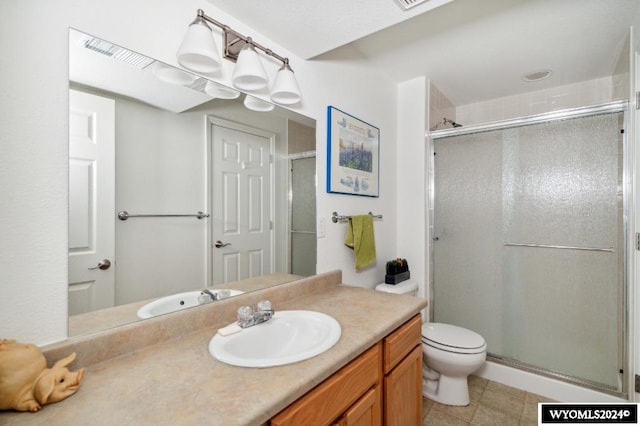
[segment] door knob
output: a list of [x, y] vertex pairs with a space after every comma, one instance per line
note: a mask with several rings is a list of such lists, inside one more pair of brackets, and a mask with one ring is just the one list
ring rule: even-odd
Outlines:
[[98, 264], [97, 266], [88, 268], [90, 270], [100, 269], [101, 270], [106, 270], [110, 268], [111, 264], [110, 260], [106, 259], [101, 260], [103, 261], [98, 262]]
[[218, 240], [214, 244], [216, 248], [220, 248], [225, 247], [231, 245], [231, 243], [223, 243], [222, 241]]

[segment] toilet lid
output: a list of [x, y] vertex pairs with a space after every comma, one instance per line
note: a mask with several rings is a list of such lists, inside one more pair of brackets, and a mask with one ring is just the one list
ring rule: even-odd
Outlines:
[[422, 339], [424, 343], [441, 349], [453, 352], [470, 353], [475, 353], [486, 349], [486, 343], [483, 337], [479, 334], [465, 328], [449, 324], [439, 323], [425, 323], [422, 327]]
[[410, 294], [416, 290], [418, 286], [417, 282], [411, 280], [407, 280], [395, 285], [382, 283], [377, 285], [375, 288], [375, 290], [389, 293], [402, 294]]

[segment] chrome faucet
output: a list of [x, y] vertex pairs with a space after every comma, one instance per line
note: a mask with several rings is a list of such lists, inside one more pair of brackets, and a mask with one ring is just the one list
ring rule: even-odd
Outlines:
[[214, 301], [218, 301], [224, 298], [229, 297], [229, 290], [223, 291], [219, 291], [214, 293], [207, 289], [203, 289], [198, 297], [198, 303], [202, 305]]
[[275, 312], [272, 308], [271, 302], [267, 300], [264, 300], [257, 303], [255, 307], [251, 306], [241, 306], [237, 311], [237, 324], [242, 328], [246, 328], [268, 321], [274, 316]]

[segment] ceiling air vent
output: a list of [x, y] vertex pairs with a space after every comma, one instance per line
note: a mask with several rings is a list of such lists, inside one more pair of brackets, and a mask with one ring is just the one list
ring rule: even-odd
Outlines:
[[97, 38], [87, 36], [81, 38], [80, 42], [83, 47], [92, 51], [122, 62], [139, 69], [143, 69], [150, 65], [154, 60], [145, 56], [121, 47]]
[[399, 6], [401, 9], [406, 10], [411, 9], [411, 8], [423, 3], [427, 2], [429, 0], [395, 0], [395, 1]]

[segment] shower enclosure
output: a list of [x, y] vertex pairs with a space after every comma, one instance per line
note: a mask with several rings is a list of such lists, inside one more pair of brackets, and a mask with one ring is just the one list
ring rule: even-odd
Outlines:
[[432, 132], [431, 224], [433, 320], [462, 326], [480, 333], [487, 340], [489, 359], [614, 394], [625, 394], [626, 302], [626, 193], [627, 172], [623, 129], [625, 102], [539, 115], [528, 118]]
[[316, 158], [315, 153], [294, 154], [289, 158], [290, 170], [290, 228], [289, 232], [290, 240], [290, 272], [295, 275], [310, 276], [316, 274], [316, 207], [315, 194]]

